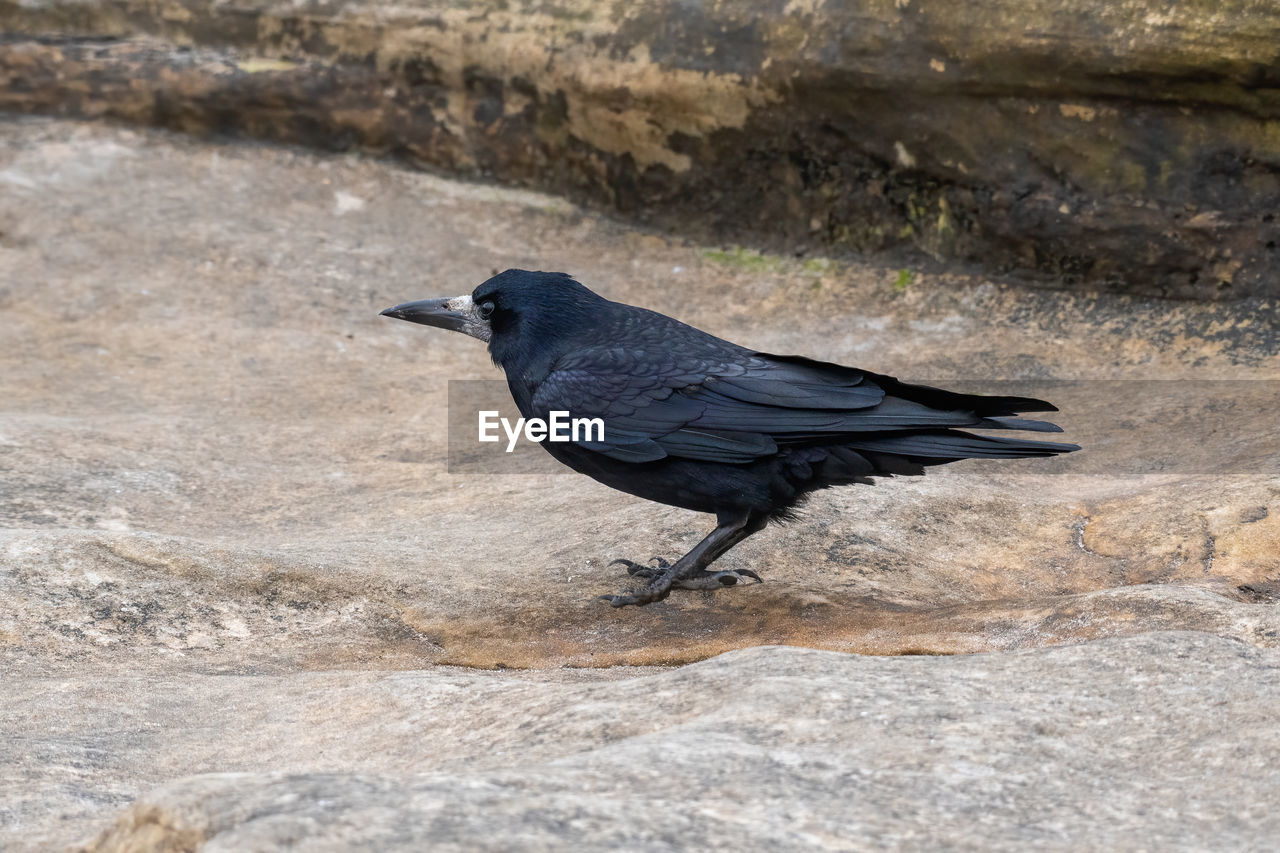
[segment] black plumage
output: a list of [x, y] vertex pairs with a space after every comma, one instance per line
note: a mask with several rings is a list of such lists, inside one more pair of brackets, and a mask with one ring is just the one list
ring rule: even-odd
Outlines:
[[559, 461], [612, 487], [651, 500], [717, 515], [718, 527], [678, 562], [651, 567], [617, 560], [648, 584], [636, 592], [606, 597], [615, 607], [664, 599], [672, 587], [710, 589], [760, 577], [750, 570], [711, 571], [708, 566], [732, 546], [776, 519], [786, 519], [809, 492], [832, 486], [871, 482], [873, 477], [920, 474], [925, 467], [963, 459], [1044, 457], [1079, 449], [1074, 445], [970, 433], [964, 429], [1060, 432], [1054, 424], [1017, 417], [1026, 412], [1057, 411], [1051, 404], [1030, 398], [970, 395], [904, 383], [887, 376], [797, 356], [779, 356], [744, 348], [652, 311], [603, 299], [565, 274], [508, 270], [483, 283], [468, 297], [405, 303], [383, 314], [461, 331], [487, 341], [494, 362], [504, 369], [513, 398], [523, 417], [548, 419], [553, 410], [604, 421], [604, 439], [542, 444]]

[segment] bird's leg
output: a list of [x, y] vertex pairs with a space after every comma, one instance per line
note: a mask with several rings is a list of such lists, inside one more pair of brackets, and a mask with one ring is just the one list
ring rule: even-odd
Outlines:
[[[751, 577], [758, 581], [760, 576], [749, 570], [714, 572], [707, 571], [708, 566], [736, 544], [764, 527], [767, 519], [745, 513], [737, 516], [719, 516], [717, 528], [674, 564], [667, 565], [661, 560], [649, 583], [642, 589], [633, 593], [600, 597], [615, 607], [646, 604], [666, 598], [672, 588], [712, 589], [735, 584], [743, 577]], [[650, 575], [650, 567], [638, 566], [627, 561], [617, 561], [628, 565], [628, 571], [634, 576]]]

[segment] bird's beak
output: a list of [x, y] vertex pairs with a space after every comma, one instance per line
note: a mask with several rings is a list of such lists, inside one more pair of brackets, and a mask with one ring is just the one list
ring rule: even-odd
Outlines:
[[461, 332], [484, 341], [489, 341], [491, 330], [488, 322], [480, 317], [470, 296], [464, 295], [452, 298], [419, 300], [405, 303], [384, 310], [379, 314], [412, 322]]

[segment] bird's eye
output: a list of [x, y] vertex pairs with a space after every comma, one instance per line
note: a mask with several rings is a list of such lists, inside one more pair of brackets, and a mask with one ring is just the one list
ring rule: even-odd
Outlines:
[[495, 308], [494, 303], [487, 301], [480, 304], [478, 308], [478, 312], [480, 317], [485, 320], [488, 320]]

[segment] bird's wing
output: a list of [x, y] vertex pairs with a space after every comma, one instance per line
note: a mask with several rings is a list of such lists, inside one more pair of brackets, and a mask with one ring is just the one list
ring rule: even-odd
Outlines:
[[945, 395], [943, 408], [886, 393], [886, 386], [914, 389], [890, 379], [833, 364], [741, 350], [705, 350], [694, 355], [621, 346], [580, 349], [559, 360], [532, 395], [535, 412], [567, 411], [572, 418], [599, 418], [603, 423], [603, 440], [579, 440], [578, 445], [621, 461], [646, 462], [671, 456], [705, 461], [746, 462], [776, 453], [779, 445], [829, 439], [837, 436], [980, 425], [984, 417], [962, 401], [1013, 398], [972, 398], [967, 395]]

